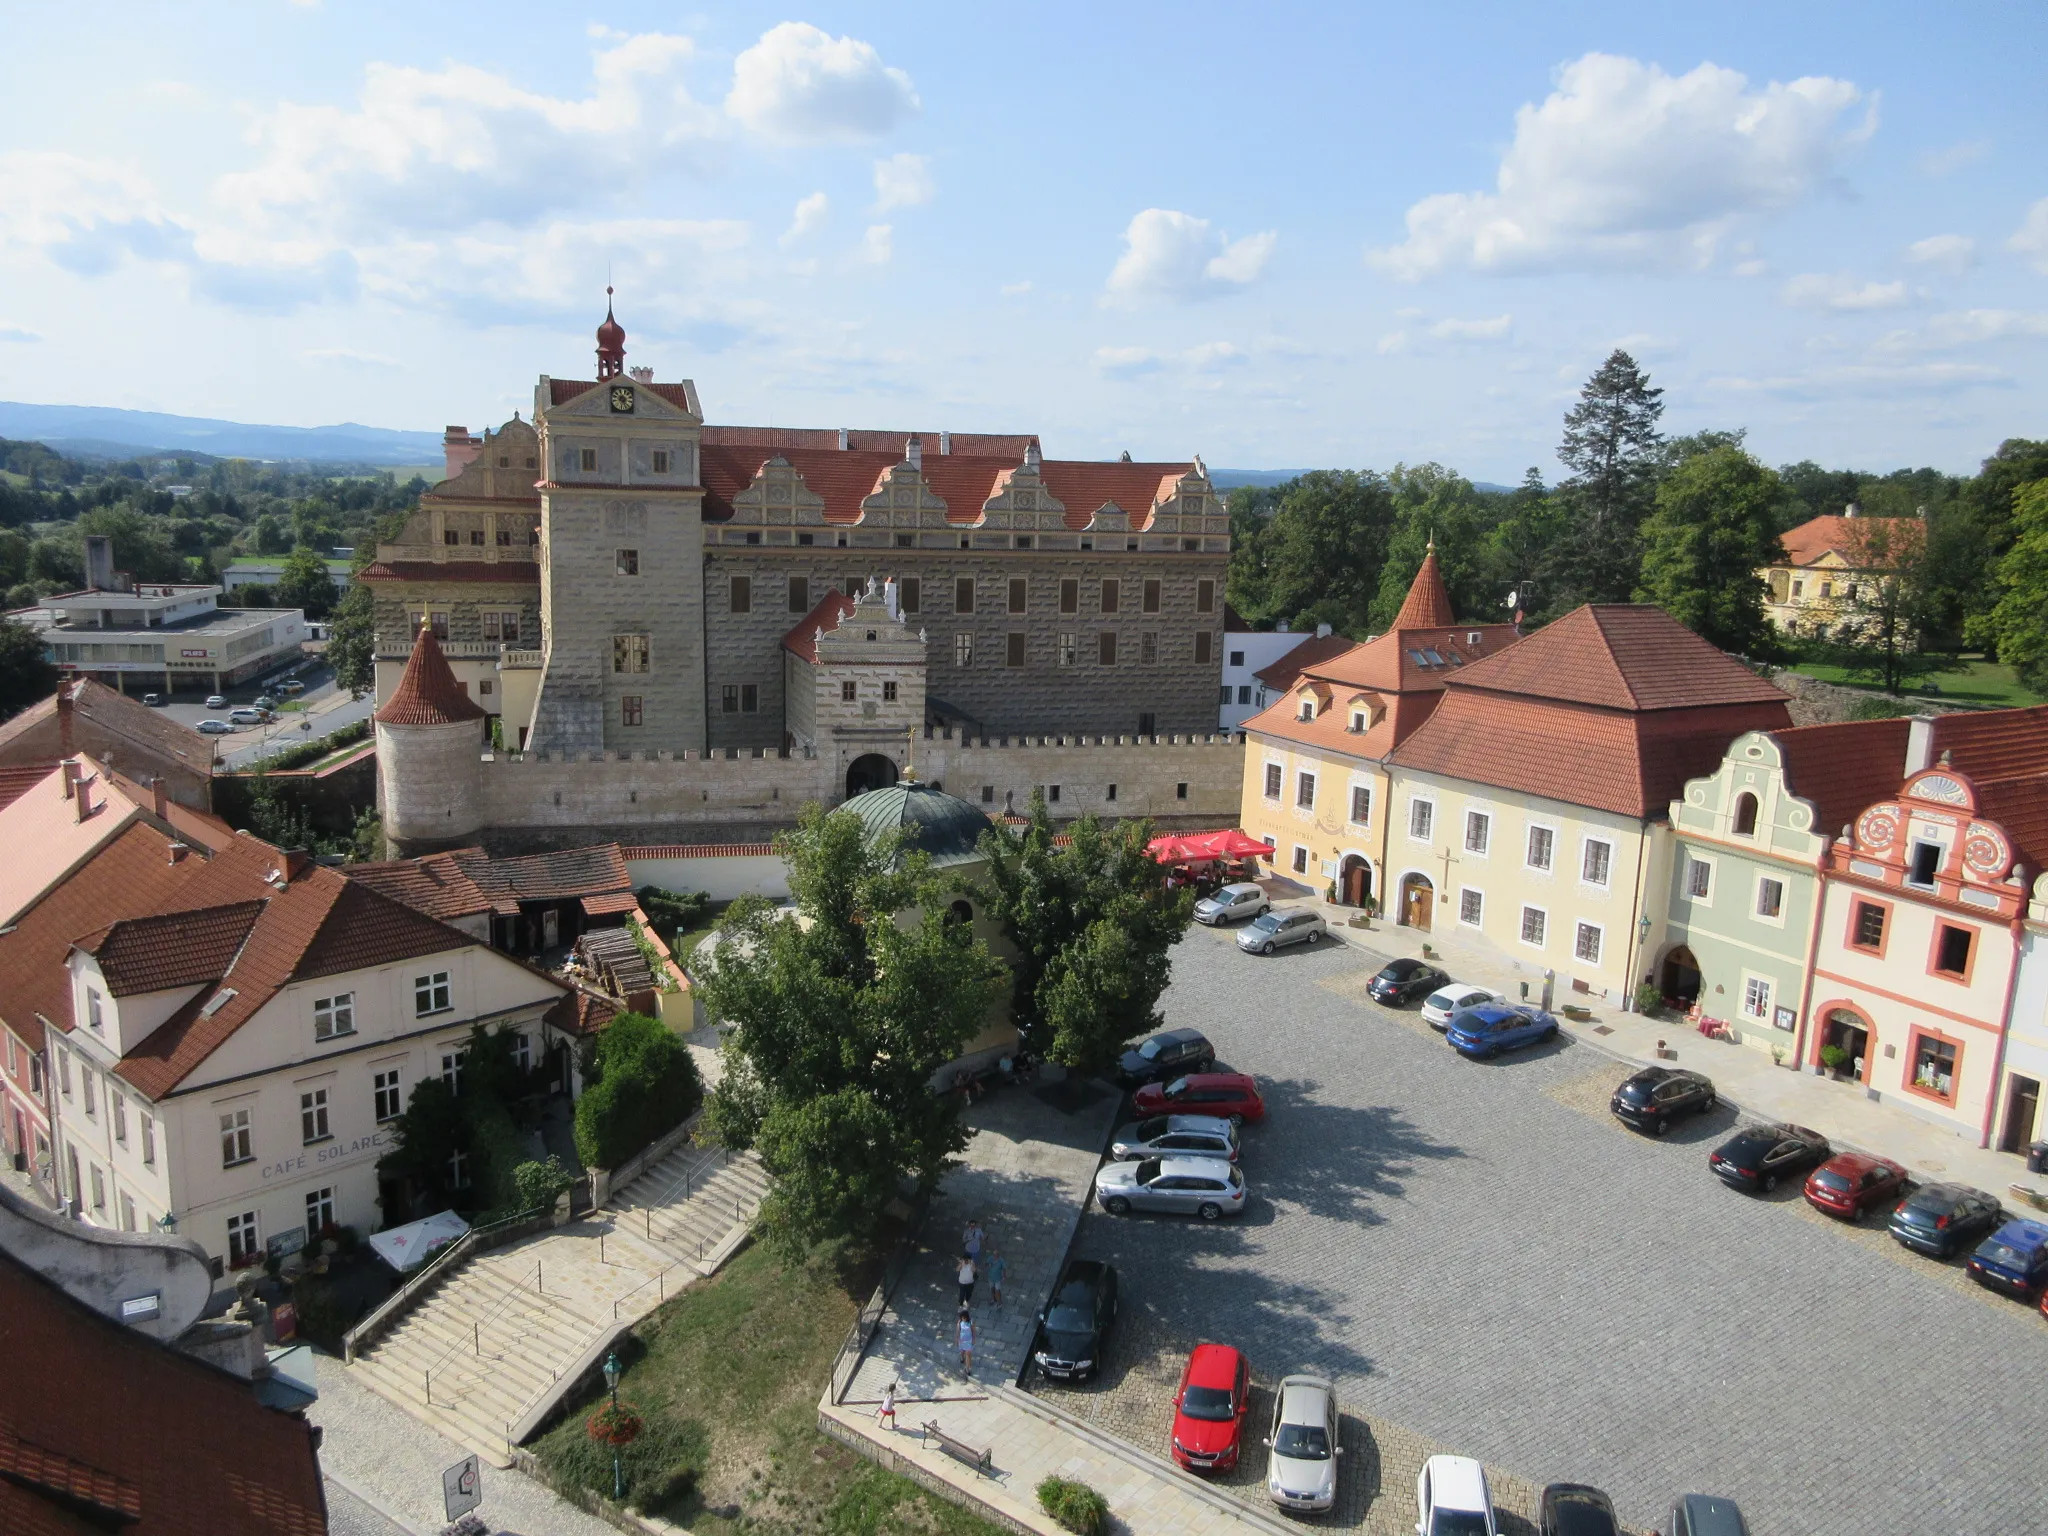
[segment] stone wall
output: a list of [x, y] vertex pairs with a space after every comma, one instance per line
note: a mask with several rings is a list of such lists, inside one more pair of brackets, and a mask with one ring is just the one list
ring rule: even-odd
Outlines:
[[1795, 726], [1836, 723], [1858, 718], [1857, 707], [1877, 701], [1896, 706], [1898, 713], [1904, 715], [1922, 714], [1933, 715], [1959, 712], [1968, 707], [1917, 696], [1909, 696], [1894, 700], [1884, 694], [1832, 684], [1795, 672], [1780, 670], [1767, 673], [1770, 681], [1790, 695], [1789, 711]]

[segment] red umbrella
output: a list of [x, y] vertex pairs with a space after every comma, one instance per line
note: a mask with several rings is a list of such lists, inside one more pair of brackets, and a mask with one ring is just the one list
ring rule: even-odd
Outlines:
[[1200, 835], [1192, 841], [1199, 842], [1208, 857], [1236, 857], [1263, 856], [1273, 851], [1265, 841], [1248, 836], [1238, 829], [1227, 829]]

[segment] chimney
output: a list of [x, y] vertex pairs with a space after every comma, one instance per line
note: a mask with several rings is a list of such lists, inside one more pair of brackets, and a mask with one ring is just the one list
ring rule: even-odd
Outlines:
[[89, 777], [81, 772], [76, 778], [73, 799], [75, 821], [82, 823], [89, 818], [92, 809]]
[[950, 432], [942, 429], [940, 436], [940, 442], [939, 451], [942, 456], [949, 456], [951, 452], [951, 445]]
[[1038, 442], [1034, 439], [1027, 443], [1024, 455], [1024, 464], [1027, 469], [1034, 471], [1040, 470], [1042, 459]]
[[60, 764], [60, 776], [64, 798], [69, 801], [74, 795], [79, 766], [74, 758], [66, 758]]
[[1933, 760], [1933, 745], [1936, 716], [1921, 715], [1910, 718], [1904, 777], [1910, 777], [1928, 768]]
[[1316, 638], [1329, 638], [1333, 632], [1332, 624], [1327, 623], [1319, 623], [1316, 627]]
[[170, 864], [175, 865], [182, 862], [189, 850], [188, 845], [180, 841], [173, 841], [168, 846], [168, 858]]
[[1847, 519], [1860, 517], [1861, 511], [1859, 503], [1852, 501], [1846, 505], [1844, 515]]
[[68, 758], [74, 753], [73, 728], [74, 690], [71, 684], [61, 684], [56, 694], [56, 708], [60, 740], [59, 745], [61, 754]]
[[838, 430], [838, 451], [847, 451], [849, 447], [849, 430], [843, 427]]
[[921, 471], [922, 463], [922, 442], [918, 435], [913, 434], [907, 439], [905, 447], [905, 461], [912, 469]]
[[654, 373], [651, 366], [635, 366], [628, 369], [629, 376], [638, 382], [649, 384], [653, 382]]
[[444, 455], [446, 477], [452, 478], [481, 455], [485, 444], [482, 439], [471, 435], [465, 425], [451, 424], [444, 427]]
[[153, 795], [153, 808], [155, 816], [160, 820], [167, 819], [169, 798], [167, 782], [161, 775], [153, 776], [151, 784]]
[[89, 534], [85, 536], [85, 584], [88, 589], [98, 591], [114, 591], [113, 546], [111, 535]]

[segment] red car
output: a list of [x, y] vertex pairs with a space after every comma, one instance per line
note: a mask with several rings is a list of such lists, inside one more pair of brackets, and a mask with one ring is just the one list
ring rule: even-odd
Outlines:
[[1177, 1078], [1165, 1084], [1146, 1084], [1136, 1092], [1133, 1103], [1137, 1115], [1190, 1114], [1228, 1118], [1237, 1123], [1262, 1121], [1266, 1107], [1251, 1076], [1233, 1073], [1196, 1073]]
[[1816, 1210], [1858, 1222], [1866, 1211], [1895, 1203], [1903, 1195], [1908, 1176], [1904, 1168], [1891, 1160], [1854, 1152], [1839, 1153], [1811, 1173], [1803, 1188], [1804, 1197]]
[[1227, 1472], [1237, 1467], [1251, 1383], [1248, 1364], [1241, 1352], [1227, 1345], [1202, 1343], [1193, 1350], [1176, 1393], [1171, 1449], [1174, 1462], [1188, 1470]]

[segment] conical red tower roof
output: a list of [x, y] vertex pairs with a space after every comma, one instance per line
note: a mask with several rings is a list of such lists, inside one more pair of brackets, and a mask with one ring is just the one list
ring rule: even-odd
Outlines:
[[1457, 623], [1432, 542], [1401, 607], [1391, 626], [1393, 630], [1450, 628]]
[[483, 719], [488, 715], [458, 684], [430, 627], [423, 625], [398, 686], [386, 703], [375, 712], [374, 720], [381, 724], [405, 726], [443, 725]]
[[625, 352], [626, 332], [613, 316], [611, 299], [612, 289], [607, 286], [607, 316], [596, 332], [599, 379], [603, 380], [615, 377], [622, 371]]

